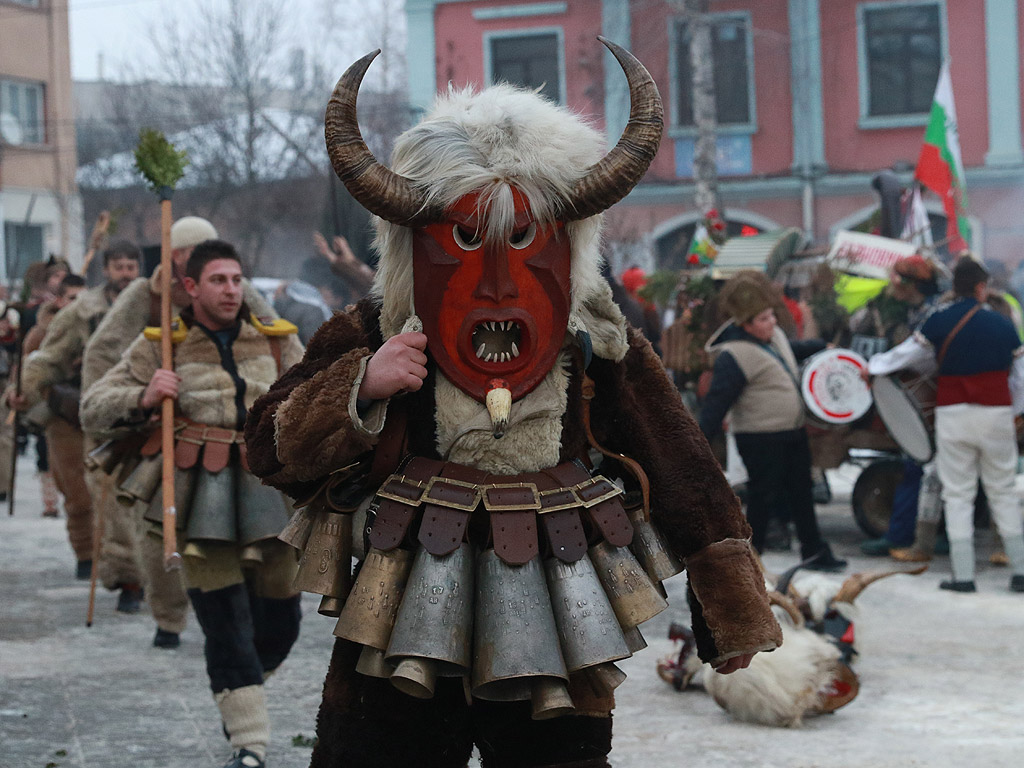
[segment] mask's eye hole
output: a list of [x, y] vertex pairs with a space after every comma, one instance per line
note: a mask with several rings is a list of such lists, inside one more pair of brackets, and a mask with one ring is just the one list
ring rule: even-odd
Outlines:
[[513, 249], [523, 249], [527, 247], [534, 241], [537, 228], [536, 222], [531, 222], [528, 226], [523, 229], [513, 232], [509, 239], [509, 243]]
[[477, 250], [482, 244], [482, 240], [478, 231], [471, 231], [457, 224], [453, 226], [453, 236], [459, 247], [467, 251]]

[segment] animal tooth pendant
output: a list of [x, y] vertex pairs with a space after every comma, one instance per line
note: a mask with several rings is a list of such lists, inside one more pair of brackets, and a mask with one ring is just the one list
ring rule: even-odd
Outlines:
[[501, 439], [508, 427], [512, 398], [508, 382], [502, 379], [492, 379], [485, 398], [485, 404], [492, 423], [492, 433], [495, 439]]

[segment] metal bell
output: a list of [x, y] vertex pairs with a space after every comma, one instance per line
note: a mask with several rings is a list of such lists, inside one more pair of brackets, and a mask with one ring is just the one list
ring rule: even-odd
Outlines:
[[356, 671], [361, 674], [372, 677], [383, 678], [389, 678], [395, 670], [394, 665], [388, 663], [385, 659], [383, 650], [364, 645], [356, 666]]
[[305, 547], [311, 533], [314, 522], [314, 515], [307, 506], [294, 511], [288, 523], [278, 535], [277, 538], [295, 549], [302, 551]]
[[[191, 515], [192, 502], [194, 495], [196, 483], [196, 477], [195, 470], [190, 469], [186, 470], [176, 469], [174, 475], [174, 490], [175, 506], [177, 511], [176, 522], [176, 528], [180, 531], [184, 531]], [[163, 504], [162, 491], [154, 493], [144, 514], [144, 519], [156, 523], [162, 523], [163, 513]]]
[[280, 491], [262, 484], [260, 480], [250, 472], [240, 469], [236, 473], [235, 507], [238, 517], [238, 543], [245, 545], [267, 539], [276, 538], [287, 525], [291, 515], [291, 511]]
[[182, 552], [183, 557], [189, 558], [194, 558], [200, 560], [207, 560], [207, 555], [205, 549], [199, 544], [195, 542], [187, 542]]
[[647, 643], [638, 627], [631, 627], [623, 630], [624, 637], [631, 653], [635, 654], [647, 647]]
[[607, 663], [588, 668], [585, 673], [594, 690], [606, 696], [612, 692], [626, 679], [627, 675], [613, 663]]
[[337, 636], [365, 645], [382, 650], [387, 648], [413, 559], [413, 552], [396, 548], [387, 552], [372, 548], [364, 561], [333, 632]]
[[297, 572], [293, 584], [294, 589], [337, 598], [345, 598], [351, 587], [351, 557], [350, 552], [351, 530], [351, 516], [334, 513], [323, 513], [318, 518], [300, 558]]
[[188, 540], [222, 541], [234, 542], [238, 540], [237, 517], [234, 505], [234, 467], [229, 465], [217, 473], [213, 473], [202, 467], [198, 468], [194, 494], [186, 528]]
[[258, 544], [252, 544], [242, 548], [239, 556], [243, 566], [254, 566], [262, 564], [264, 560], [262, 549]]
[[345, 601], [344, 597], [335, 597], [324, 595], [321, 600], [318, 609], [319, 614], [334, 618], [339, 616]]
[[125, 506], [131, 506], [138, 501], [148, 503], [161, 485], [162, 477], [162, 457], [158, 455], [142, 459], [117, 489], [116, 498], [119, 503]]
[[117, 441], [113, 440], [108, 440], [87, 452], [84, 461], [85, 467], [90, 471], [100, 471], [110, 476], [118, 466], [123, 456]]
[[621, 627], [627, 629], [635, 627], [664, 610], [669, 605], [627, 547], [616, 547], [603, 540], [589, 548], [589, 554]]
[[471, 664], [471, 641], [473, 626], [474, 565], [471, 545], [464, 541], [457, 550], [443, 557], [434, 556], [422, 547], [417, 553], [410, 572], [386, 655], [387, 661], [397, 666], [390, 680], [399, 690], [422, 699], [433, 696], [434, 678], [468, 675]]
[[670, 549], [663, 535], [651, 521], [644, 519], [643, 509], [638, 507], [628, 512], [635, 533], [629, 547], [646, 572], [654, 582], [660, 582], [678, 574], [684, 569], [683, 564]]
[[575, 563], [565, 563], [556, 558], [551, 558], [544, 563], [559, 638], [566, 667], [570, 673], [581, 669], [629, 657], [630, 653], [615, 614], [589, 558], [585, 555]]
[[555, 678], [567, 683], [568, 676], [559, 645], [556, 624], [542, 567], [537, 557], [520, 566], [511, 566], [505, 563], [490, 548], [478, 557], [474, 655], [472, 680], [473, 696], [484, 700], [505, 701], [533, 699], [532, 678]]
[[575, 707], [569, 693], [565, 682], [556, 678], [544, 677], [532, 680], [531, 689], [532, 719], [537, 720], [551, 719], [570, 714], [574, 711]]

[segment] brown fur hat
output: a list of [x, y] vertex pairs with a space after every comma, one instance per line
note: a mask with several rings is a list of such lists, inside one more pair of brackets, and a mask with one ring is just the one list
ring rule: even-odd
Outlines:
[[746, 270], [738, 273], [725, 283], [719, 296], [720, 307], [739, 325], [747, 322], [766, 309], [776, 307], [777, 303], [776, 291], [769, 278], [764, 274], [751, 270]]

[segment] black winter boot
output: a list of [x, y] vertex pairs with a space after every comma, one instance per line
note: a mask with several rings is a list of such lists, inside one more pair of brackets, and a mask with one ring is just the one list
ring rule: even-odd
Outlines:
[[230, 760], [224, 764], [223, 768], [265, 768], [265, 760], [259, 757], [254, 753], [244, 748], [235, 752]]
[[813, 556], [813, 559], [804, 566], [808, 570], [827, 572], [839, 572], [846, 568], [847, 561], [835, 557], [827, 543], [823, 543], [815, 556], [811, 553], [804, 555], [805, 560]]

